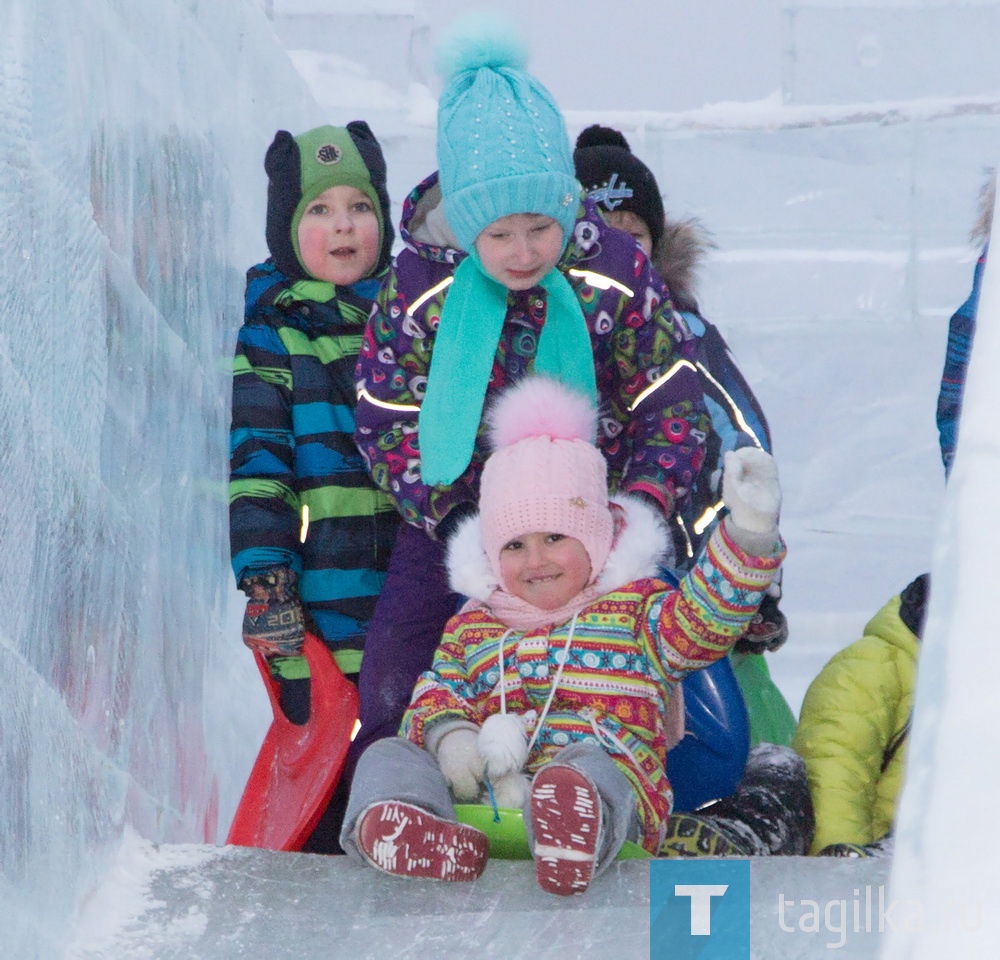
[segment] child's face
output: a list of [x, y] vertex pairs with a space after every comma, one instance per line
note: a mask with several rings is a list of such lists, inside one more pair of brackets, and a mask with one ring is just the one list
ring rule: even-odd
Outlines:
[[485, 273], [509, 289], [517, 291], [533, 288], [559, 262], [564, 246], [563, 230], [553, 218], [537, 214], [519, 213], [500, 218], [489, 225], [480, 233], [474, 243]]
[[582, 542], [575, 538], [555, 533], [534, 532], [511, 540], [503, 548], [500, 554], [500, 563], [502, 578], [510, 593], [541, 610], [554, 610], [566, 604], [586, 587], [591, 577], [591, 565], [589, 556]]
[[604, 213], [604, 217], [610, 225], [631, 235], [636, 241], [647, 257], [651, 256], [652, 248], [652, 237], [649, 229], [644, 220], [631, 211], [617, 210]]
[[299, 223], [297, 239], [303, 266], [314, 278], [338, 285], [349, 285], [369, 274], [377, 263], [380, 251], [379, 221], [374, 206], [366, 194], [353, 186], [334, 186], [318, 195], [306, 208]]

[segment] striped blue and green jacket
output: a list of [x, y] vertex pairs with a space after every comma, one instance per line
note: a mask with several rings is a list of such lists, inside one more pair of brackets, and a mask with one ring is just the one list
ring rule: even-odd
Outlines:
[[354, 370], [376, 281], [363, 281], [347, 289], [316, 281], [292, 283], [269, 261], [248, 270], [244, 324], [240, 331], [235, 355], [230, 453], [230, 526], [232, 565], [236, 578], [285, 564], [296, 571], [303, 603], [345, 674], [359, 670], [365, 633], [383, 582], [398, 520], [392, 500], [374, 487], [353, 441], [355, 401]]

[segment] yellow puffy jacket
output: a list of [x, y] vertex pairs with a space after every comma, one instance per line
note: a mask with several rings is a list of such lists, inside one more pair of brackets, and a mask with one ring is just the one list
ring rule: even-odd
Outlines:
[[920, 640], [900, 618], [900, 596], [896, 595], [867, 623], [863, 637], [834, 655], [811, 684], [804, 699], [793, 747], [805, 760], [815, 810], [816, 828], [812, 854], [832, 843], [868, 844], [884, 836], [892, 827], [903, 776]]

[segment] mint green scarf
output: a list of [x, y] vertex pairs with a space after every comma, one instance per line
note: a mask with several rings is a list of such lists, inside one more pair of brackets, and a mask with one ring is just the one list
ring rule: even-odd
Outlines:
[[[419, 441], [422, 481], [429, 485], [451, 484], [460, 477], [470, 463], [482, 417], [488, 383], [507, 312], [508, 289], [485, 273], [474, 250], [456, 269], [454, 281], [448, 291], [434, 344], [426, 391], [419, 415]], [[589, 397], [596, 406], [597, 394], [592, 347], [583, 312], [572, 286], [556, 267], [543, 278], [541, 285], [547, 294], [547, 308], [534, 363], [534, 371], [551, 376]]]

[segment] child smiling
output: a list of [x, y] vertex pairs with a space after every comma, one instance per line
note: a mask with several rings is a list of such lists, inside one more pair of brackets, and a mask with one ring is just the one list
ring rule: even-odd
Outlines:
[[754, 614], [785, 552], [776, 526], [781, 494], [773, 459], [763, 451], [745, 448], [727, 456], [723, 493], [730, 513], [713, 534], [698, 562], [675, 589], [655, 577], [668, 537], [664, 519], [640, 497], [622, 495], [609, 499], [607, 462], [595, 444], [597, 413], [587, 398], [549, 378], [529, 377], [505, 393], [490, 413], [492, 452], [483, 469], [478, 514], [464, 519], [449, 544], [448, 565], [453, 589], [471, 599], [448, 623], [430, 669], [417, 682], [398, 737], [380, 740], [367, 749], [359, 763], [340, 841], [346, 851], [391, 874], [468, 881], [482, 873], [489, 849], [485, 835], [455, 820], [453, 800], [479, 802], [490, 794], [500, 806], [523, 808], [538, 884], [557, 895], [582, 893], [628, 839], [657, 854], [673, 802], [664, 757], [681, 733], [674, 692], [682, 677], [723, 657]]

